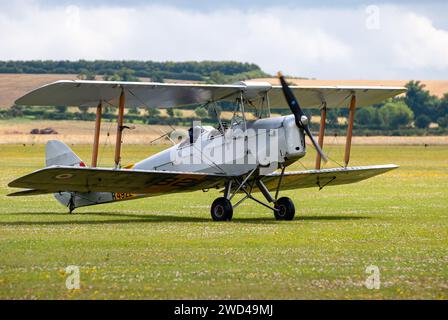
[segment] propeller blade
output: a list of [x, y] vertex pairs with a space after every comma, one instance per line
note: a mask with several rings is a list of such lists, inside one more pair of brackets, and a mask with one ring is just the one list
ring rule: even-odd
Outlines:
[[289, 107], [295, 118], [296, 125], [301, 129], [302, 127], [311, 140], [314, 147], [319, 154], [320, 154], [321, 158], [324, 162], [328, 162], [328, 159], [319, 145], [316, 141], [311, 132], [307, 123], [302, 122], [302, 117], [304, 116], [306, 117], [292, 91], [289, 87], [283, 75], [278, 71], [278, 75], [283, 91], [284, 95]]
[[295, 121], [298, 127], [303, 127], [303, 123], [301, 122], [301, 118], [304, 114], [300, 107], [300, 106], [292, 91], [287, 84], [285, 79], [281, 72], [278, 72], [278, 74], [284, 95], [289, 107], [295, 118]]
[[316, 150], [320, 155], [322, 160], [326, 163], [328, 162], [328, 158], [324, 153], [320, 146], [317, 142], [314, 137], [311, 133], [308, 126], [307, 125], [304, 129], [308, 136], [309, 136], [312, 143]]

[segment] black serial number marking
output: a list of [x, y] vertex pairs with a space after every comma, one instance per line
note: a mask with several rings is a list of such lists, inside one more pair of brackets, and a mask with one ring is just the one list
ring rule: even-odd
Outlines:
[[151, 184], [154, 186], [165, 186], [184, 187], [188, 187], [193, 186], [199, 183], [204, 180], [204, 176], [197, 179], [191, 178], [182, 178], [180, 179], [176, 177], [171, 177], [156, 182]]
[[129, 193], [113, 193], [113, 199], [116, 201], [132, 198], [136, 195]]

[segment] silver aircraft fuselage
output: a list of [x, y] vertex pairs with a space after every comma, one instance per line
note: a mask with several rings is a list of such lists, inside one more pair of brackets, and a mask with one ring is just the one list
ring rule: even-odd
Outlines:
[[[306, 155], [306, 148], [304, 131], [298, 128], [293, 115], [279, 117], [262, 119], [238, 123], [225, 130], [218, 130], [210, 126], [196, 126], [192, 128], [193, 136], [185, 139], [180, 143], [141, 161], [132, 166], [132, 169], [141, 170], [177, 171], [182, 172], [201, 172], [213, 174], [221, 174], [227, 176], [239, 176], [247, 174], [256, 168], [260, 169], [260, 174], [267, 175], [281, 167], [285, 167]], [[150, 197], [152, 194], [135, 194], [104, 192], [92, 192], [84, 194], [75, 193], [73, 203], [75, 208], [104, 203]], [[65, 206], [69, 205], [72, 194], [68, 192], [55, 193], [56, 199]]]
[[214, 174], [241, 175], [249, 172], [256, 167], [269, 167], [274, 171], [281, 165], [286, 166], [306, 155], [305, 139], [303, 130], [299, 129], [295, 123], [294, 116], [286, 116], [243, 122], [234, 125], [223, 132], [210, 126], [193, 126], [194, 138], [189, 137], [182, 142], [135, 164], [133, 169], [190, 172], [201, 172]]

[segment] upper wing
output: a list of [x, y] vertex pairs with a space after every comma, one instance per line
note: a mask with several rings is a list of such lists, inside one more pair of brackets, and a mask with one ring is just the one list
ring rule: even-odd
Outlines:
[[[231, 85], [179, 84], [174, 84], [139, 82], [122, 82], [70, 80], [66, 81], [59, 81], [42, 87], [33, 91], [18, 99], [15, 103], [19, 105], [54, 106], [97, 106], [100, 100], [105, 101], [116, 106], [123, 88], [126, 94], [126, 106], [131, 107], [165, 108], [196, 104], [202, 104], [212, 101], [233, 101], [242, 94], [248, 100], [254, 102], [268, 93], [269, 100], [272, 108], [288, 108], [282, 92], [281, 87], [272, 85], [266, 82], [241, 82]], [[325, 101], [328, 107], [340, 107], [348, 104], [350, 95], [356, 94], [358, 107], [366, 106], [377, 103], [406, 91], [404, 87], [354, 87], [326, 86], [322, 87], [304, 86], [292, 86], [291, 88], [298, 99], [302, 108], [318, 108]]]
[[35, 90], [18, 99], [15, 103], [18, 105], [60, 106], [97, 106], [100, 100], [105, 101], [113, 105], [118, 105], [119, 97], [124, 88], [126, 95], [126, 107], [135, 107], [163, 108], [194, 104], [200, 104], [223, 99], [223, 98], [237, 94], [245, 87], [241, 85], [210, 85], [188, 84], [172, 84], [140, 82], [87, 81], [73, 80], [65, 80], [52, 83]]
[[9, 187], [29, 189], [33, 189], [33, 191], [26, 191], [22, 194], [11, 194], [14, 195], [25, 195], [29, 192], [42, 194], [52, 192], [64, 192], [64, 191], [85, 193], [90, 192], [124, 192], [140, 194], [160, 194], [200, 190], [222, 186], [225, 180], [224, 176], [199, 173], [159, 171], [151, 171], [91, 168], [75, 167], [54, 166], [45, 168], [20, 178], [10, 183]]
[[[393, 87], [371, 86], [360, 87], [338, 86], [290, 86], [291, 89], [298, 100], [301, 107], [306, 108], [318, 108], [326, 103], [327, 107], [336, 108], [346, 107], [350, 104], [350, 99], [353, 94], [356, 96], [356, 106], [359, 107], [367, 106], [379, 103], [387, 99], [405, 92], [407, 89], [403, 87]], [[272, 108], [287, 106], [282, 91], [281, 86], [274, 86], [269, 93], [269, 98]]]
[[[326, 186], [330, 186], [348, 184], [358, 182], [386, 172], [398, 168], [398, 166], [392, 164], [390, 165], [367, 166], [357, 167], [337, 168], [317, 170], [312, 170], [292, 172], [285, 172], [281, 182], [280, 190], [286, 190], [303, 188], [316, 187], [322, 188]], [[269, 190], [274, 190], [277, 188], [281, 174], [276, 172], [265, 177], [263, 181]]]

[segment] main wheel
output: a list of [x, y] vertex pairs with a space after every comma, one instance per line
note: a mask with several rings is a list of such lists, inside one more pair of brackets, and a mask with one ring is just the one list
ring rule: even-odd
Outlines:
[[233, 208], [230, 201], [226, 198], [225, 197], [221, 197], [216, 199], [213, 203], [211, 207], [211, 215], [213, 220], [216, 221], [229, 221], [232, 219], [233, 215]]
[[275, 208], [279, 210], [278, 211], [274, 211], [274, 215], [277, 221], [278, 220], [293, 220], [293, 219], [295, 215], [295, 207], [293, 202], [290, 198], [286, 197], [281, 197], [283, 198], [278, 199], [275, 205]]

